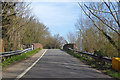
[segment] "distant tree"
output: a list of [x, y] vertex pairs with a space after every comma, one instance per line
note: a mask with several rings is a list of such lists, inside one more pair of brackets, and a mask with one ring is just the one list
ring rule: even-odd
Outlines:
[[77, 39], [75, 34], [71, 32], [70, 31], [67, 35], [68, 42], [71, 43], [76, 43], [76, 39]]
[[45, 48], [56, 49], [61, 49], [65, 43], [65, 41], [63, 37], [58, 34], [55, 34], [55, 35], [49, 38], [49, 40], [48, 44], [46, 44]]

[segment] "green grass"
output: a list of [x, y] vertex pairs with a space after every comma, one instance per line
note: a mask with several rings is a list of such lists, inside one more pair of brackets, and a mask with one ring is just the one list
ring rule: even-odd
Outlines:
[[110, 63], [105, 63], [104, 67], [103, 65], [102, 67], [95, 63], [95, 59], [94, 59], [91, 57], [88, 58], [87, 56], [74, 53], [71, 51], [66, 51], [67, 53], [79, 59], [86, 64], [93, 68], [99, 69], [100, 70], [104, 73], [110, 76], [115, 78], [120, 79], [120, 72], [113, 69], [112, 68]]
[[120, 79], [120, 72], [113, 70], [106, 70], [106, 73], [111, 76], [116, 78]]
[[2, 62], [2, 67], [5, 67], [9, 65], [10, 64], [14, 63], [18, 61], [23, 60], [28, 57], [31, 56], [31, 55], [36, 53], [40, 50], [41, 50], [39, 47], [38, 49], [27, 52], [20, 55], [16, 55], [11, 57], [12, 58], [7, 58], [6, 60]]

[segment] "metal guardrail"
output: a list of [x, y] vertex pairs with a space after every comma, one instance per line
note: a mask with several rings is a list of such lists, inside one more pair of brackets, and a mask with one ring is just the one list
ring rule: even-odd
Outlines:
[[[75, 50], [71, 48], [68, 48], [69, 50], [80, 53], [80, 54], [84, 54], [90, 56], [94, 58], [95, 58], [99, 57], [93, 53], [84, 52]], [[105, 62], [112, 63], [112, 58], [102, 56], [104, 57], [102, 58]]]
[[0, 58], [3, 57], [9, 57], [15, 55], [19, 55], [27, 52], [33, 50], [32, 48], [28, 48], [23, 50], [12, 51], [0, 53]]

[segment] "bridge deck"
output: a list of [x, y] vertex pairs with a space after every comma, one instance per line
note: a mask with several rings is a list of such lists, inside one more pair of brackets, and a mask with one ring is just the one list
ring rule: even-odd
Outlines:
[[[47, 50], [43, 57], [38, 61], [36, 65], [31, 68], [26, 74], [21, 77], [24, 78], [110, 78], [110, 77], [104, 74], [103, 74], [96, 70], [92, 68], [91, 68], [83, 63], [78, 59], [77, 59], [70, 55], [66, 53], [65, 52], [58, 49], [50, 49], [48, 50]], [[39, 52], [37, 55], [40, 54]], [[11, 74], [13, 73], [11, 72], [10, 72]], [[39, 56], [40, 58], [40, 55]]]

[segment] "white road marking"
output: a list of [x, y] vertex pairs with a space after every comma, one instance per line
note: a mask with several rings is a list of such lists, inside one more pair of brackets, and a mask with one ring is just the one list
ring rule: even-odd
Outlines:
[[21, 74], [17, 76], [15, 80], [18, 80], [23, 76], [35, 65], [43, 56], [46, 52], [47, 50], [44, 51], [44, 52], [35, 62], [22, 73]]

